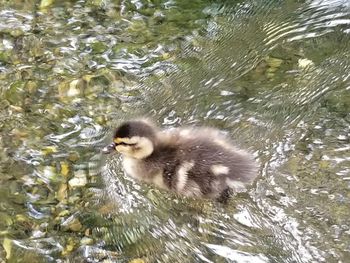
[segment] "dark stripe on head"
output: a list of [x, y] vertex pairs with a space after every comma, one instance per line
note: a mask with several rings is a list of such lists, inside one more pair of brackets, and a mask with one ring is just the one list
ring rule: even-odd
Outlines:
[[118, 127], [115, 133], [114, 138], [130, 138], [134, 136], [136, 136], [152, 138], [155, 136], [155, 132], [153, 127], [146, 123], [141, 121], [130, 121], [124, 123]]

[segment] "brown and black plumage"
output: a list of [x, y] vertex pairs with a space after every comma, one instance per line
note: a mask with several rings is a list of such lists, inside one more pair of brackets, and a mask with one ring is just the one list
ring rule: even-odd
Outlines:
[[124, 123], [117, 128], [114, 135], [113, 143], [106, 148], [105, 152], [108, 153], [112, 150], [116, 150], [123, 155], [123, 167], [128, 175], [139, 180], [156, 185], [161, 188], [173, 191], [184, 196], [201, 197], [217, 199], [222, 199], [232, 192], [239, 192], [245, 190], [246, 186], [253, 182], [257, 174], [257, 166], [252, 156], [248, 153], [233, 146], [228, 139], [215, 129], [209, 128], [178, 128], [165, 131], [161, 131], [148, 121], [144, 120], [133, 120]]

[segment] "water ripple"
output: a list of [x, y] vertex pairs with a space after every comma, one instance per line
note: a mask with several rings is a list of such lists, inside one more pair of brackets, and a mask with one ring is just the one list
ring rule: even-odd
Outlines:
[[[350, 6], [348, 0], [272, 1], [226, 1], [220, 4], [209, 1], [164, 1], [55, 1], [44, 11], [30, 1], [25, 1], [26, 8], [18, 6], [18, 1], [8, 1], [0, 7], [0, 51], [1, 121], [0, 126], [1, 196], [0, 231], [5, 238], [0, 257], [6, 257], [10, 247], [10, 254], [29, 262], [37, 262], [36, 254], [48, 261], [117, 262], [141, 258], [150, 262], [217, 262], [226, 261], [249, 262], [346, 262], [349, 254], [349, 196], [350, 146], [349, 113], [350, 65], [349, 60]], [[118, 156], [100, 156], [100, 149], [110, 138], [111, 129], [124, 119], [143, 114], [150, 115], [163, 126], [171, 128], [188, 124], [205, 124], [221, 128], [240, 145], [251, 150], [261, 165], [256, 185], [247, 193], [235, 196], [226, 207], [209, 201], [182, 198], [135, 181], [124, 174]]]

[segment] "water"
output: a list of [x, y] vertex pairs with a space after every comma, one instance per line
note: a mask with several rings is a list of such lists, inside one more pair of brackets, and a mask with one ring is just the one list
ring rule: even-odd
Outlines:
[[[349, 189], [350, 175], [350, 5], [347, 0], [331, 1], [163, 1], [27, 1], [0, 1], [0, 168], [0, 258], [9, 262], [131, 262], [181, 262], [348, 262], [350, 255]], [[211, 125], [224, 130], [241, 146], [253, 152], [260, 164], [259, 177], [248, 193], [238, 194], [227, 207], [208, 201], [181, 198], [124, 177], [118, 156], [105, 157], [100, 155], [100, 149], [107, 142], [113, 127], [122, 120], [143, 114], [151, 115], [162, 127], [174, 127], [187, 124]]]

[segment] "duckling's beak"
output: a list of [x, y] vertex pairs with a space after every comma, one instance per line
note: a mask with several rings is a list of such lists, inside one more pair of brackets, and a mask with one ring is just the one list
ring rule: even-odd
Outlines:
[[116, 146], [116, 142], [115, 144], [114, 142], [106, 146], [102, 149], [102, 153], [107, 154], [109, 154], [115, 151], [116, 149], [115, 150]]

